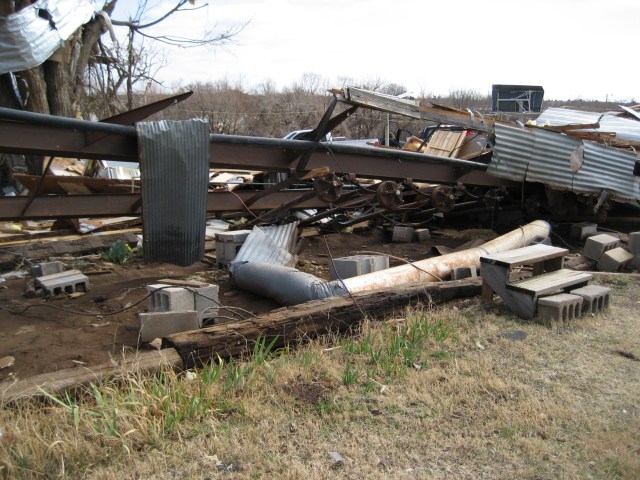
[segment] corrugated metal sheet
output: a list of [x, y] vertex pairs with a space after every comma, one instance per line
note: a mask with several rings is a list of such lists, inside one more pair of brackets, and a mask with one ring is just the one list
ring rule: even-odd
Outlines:
[[296, 262], [296, 258], [291, 254], [294, 250], [297, 238], [297, 231], [298, 221], [279, 226], [258, 227], [256, 226], [248, 236], [233, 262], [253, 262], [285, 266], [293, 266]]
[[161, 261], [186, 266], [202, 258], [204, 251], [206, 220], [209, 159], [209, 128], [206, 120], [195, 119], [184, 121], [139, 122], [137, 126], [142, 183], [144, 256], [147, 261]]
[[[6, 17], [0, 17], [0, 74], [24, 70], [38, 66], [46, 60], [81, 26], [91, 20], [95, 12], [100, 11], [103, 7], [106, 0], [41, 0], [17, 12]], [[50, 16], [51, 20], [43, 17]]]
[[[495, 124], [496, 140], [492, 159], [487, 172], [498, 177], [518, 181], [539, 182], [560, 190], [567, 190], [582, 194], [599, 195], [602, 190], [607, 190], [616, 200], [636, 204], [640, 204], [640, 178], [633, 175], [634, 166], [637, 158], [634, 154], [595, 143], [540, 129], [519, 128]], [[571, 155], [582, 146], [584, 149], [582, 166], [574, 174], [570, 165]]]
[[616, 115], [597, 113], [558, 108], [548, 108], [536, 119], [537, 125], [543, 125], [549, 123], [554, 126], [560, 126], [570, 124], [589, 124], [599, 122], [600, 126], [600, 130], [584, 130], [588, 131], [615, 132], [618, 138], [630, 140], [640, 141], [640, 121], [616, 116]]

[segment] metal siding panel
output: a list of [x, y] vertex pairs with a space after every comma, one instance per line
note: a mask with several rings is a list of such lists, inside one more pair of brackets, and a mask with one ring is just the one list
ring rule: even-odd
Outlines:
[[573, 175], [569, 163], [570, 157], [573, 151], [580, 146], [581, 140], [540, 129], [536, 129], [532, 131], [535, 139], [534, 149], [532, 153], [532, 159], [527, 176], [527, 181], [543, 183], [564, 190], [571, 190]]
[[[41, 64], [63, 45], [67, 38], [82, 25], [90, 21], [94, 13], [104, 7], [105, 0], [68, 0], [46, 1], [42, 0], [6, 17], [0, 18], [0, 74], [32, 68]], [[57, 28], [52, 28], [48, 20], [38, 16], [37, 9], [44, 9], [49, 11]]]
[[209, 134], [208, 123], [200, 118], [186, 121], [175, 121], [141, 122], [137, 125], [142, 184], [143, 214], [143, 239], [145, 260], [168, 262], [183, 266], [187, 266], [200, 259], [204, 253], [206, 221], [209, 154]]
[[[602, 190], [607, 190], [618, 200], [638, 204], [640, 200], [640, 178], [633, 176], [633, 169], [637, 158], [634, 154], [588, 141], [584, 141], [559, 133], [537, 129], [530, 129], [495, 125], [496, 141], [494, 148], [494, 154], [487, 172], [500, 178], [520, 181], [539, 182], [557, 189], [573, 191], [580, 194], [599, 195]], [[581, 168], [576, 173], [572, 172], [569, 164], [571, 153], [582, 144], [584, 147], [584, 160]]]
[[532, 155], [534, 148], [535, 139], [528, 130], [496, 124], [495, 129], [496, 138], [493, 155], [486, 172], [499, 178], [507, 179], [520, 182], [524, 181]]

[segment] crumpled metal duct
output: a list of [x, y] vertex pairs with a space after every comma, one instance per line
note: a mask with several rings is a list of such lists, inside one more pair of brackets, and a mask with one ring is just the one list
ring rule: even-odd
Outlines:
[[510, 232], [475, 248], [423, 260], [409, 264], [342, 280], [327, 282], [319, 278], [290, 267], [247, 261], [241, 264], [231, 264], [230, 273], [235, 284], [242, 289], [272, 299], [281, 304], [289, 306], [312, 300], [317, 300], [333, 296], [340, 296], [419, 283], [429, 283], [448, 279], [453, 268], [472, 265], [479, 266], [481, 256], [494, 254], [526, 246], [537, 240], [544, 240], [552, 229], [546, 221], [537, 220]]

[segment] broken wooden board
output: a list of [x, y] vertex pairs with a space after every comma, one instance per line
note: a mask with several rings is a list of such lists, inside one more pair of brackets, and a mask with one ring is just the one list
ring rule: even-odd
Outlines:
[[143, 373], [148, 373], [158, 371], [164, 368], [180, 369], [183, 364], [181, 358], [174, 349], [165, 349], [160, 351], [138, 352], [132, 355], [126, 356], [121, 360], [90, 367], [75, 367], [38, 375], [26, 379], [10, 382], [6, 381], [0, 384], [0, 404], [5, 404], [29, 397], [45, 397], [44, 391], [51, 394], [57, 394], [64, 391], [115, 378], [133, 371]]
[[75, 255], [95, 253], [110, 248], [115, 242], [119, 240], [133, 247], [139, 242], [136, 234], [141, 229], [134, 229], [127, 231], [106, 232], [87, 236], [78, 235], [54, 238], [43, 241], [15, 242], [3, 244], [0, 253], [0, 268], [9, 269], [20, 263], [21, 258], [28, 258], [32, 260], [40, 260], [67, 254]]
[[246, 320], [230, 322], [206, 328], [173, 334], [163, 338], [163, 347], [174, 348], [184, 361], [186, 368], [206, 362], [213, 358], [227, 358], [250, 352], [259, 337], [263, 337], [268, 345], [275, 339], [276, 347], [331, 332], [342, 332], [354, 327], [363, 320], [365, 315], [369, 318], [381, 317], [397, 309], [403, 309], [412, 302], [440, 303], [456, 298], [480, 295], [482, 282], [478, 279], [437, 283], [421, 284], [393, 288], [372, 293], [367, 292], [349, 297], [332, 297], [278, 310]]

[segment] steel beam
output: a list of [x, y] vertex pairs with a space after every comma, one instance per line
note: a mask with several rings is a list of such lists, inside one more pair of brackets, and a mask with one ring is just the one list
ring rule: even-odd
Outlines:
[[[136, 194], [90, 194], [88, 195], [52, 195], [36, 197], [24, 216], [20, 215], [30, 197], [3, 197], [0, 201], [0, 221], [68, 218], [130, 216], [142, 215], [140, 195]], [[226, 191], [210, 192], [208, 196], [207, 212], [240, 212], [245, 211], [249, 218], [261, 211], [273, 209], [285, 203], [291, 202], [310, 191], [308, 190], [289, 190], [272, 194], [255, 202], [248, 210], [242, 203], [256, 193], [249, 191], [230, 192]], [[295, 209], [326, 208], [326, 203], [314, 198], [296, 204]]]

